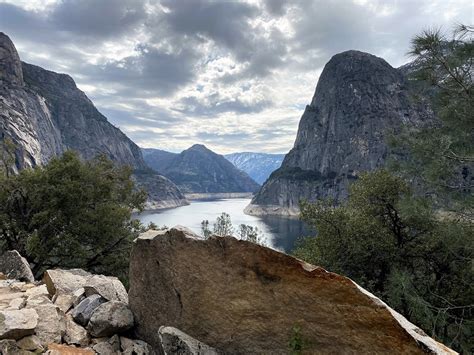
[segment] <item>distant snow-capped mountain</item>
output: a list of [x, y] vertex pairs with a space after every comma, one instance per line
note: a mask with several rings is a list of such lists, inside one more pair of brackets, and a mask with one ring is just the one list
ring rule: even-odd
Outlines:
[[263, 184], [273, 171], [280, 167], [284, 158], [285, 154], [272, 154], [248, 152], [242, 152], [238, 153], [234, 153], [225, 155], [223, 156], [230, 161], [233, 165], [247, 173], [251, 178], [260, 184]]

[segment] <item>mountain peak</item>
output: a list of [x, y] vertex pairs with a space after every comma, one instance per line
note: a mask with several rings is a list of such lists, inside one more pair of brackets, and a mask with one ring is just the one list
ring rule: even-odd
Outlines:
[[188, 151], [192, 151], [209, 152], [213, 152], [204, 145], [202, 144], [195, 144], [186, 150]]
[[19, 85], [21, 86], [24, 85], [22, 67], [20, 59], [17, 51], [13, 43], [9, 37], [4, 33], [0, 31], [0, 82], [4, 82], [8, 84]]

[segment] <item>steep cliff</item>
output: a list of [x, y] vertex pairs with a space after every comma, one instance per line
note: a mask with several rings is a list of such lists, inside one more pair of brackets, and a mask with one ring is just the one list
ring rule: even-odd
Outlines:
[[260, 186], [244, 172], [238, 169], [221, 155], [215, 153], [208, 149], [204, 145], [196, 144], [179, 154], [169, 155], [173, 153], [163, 154], [163, 151], [149, 152], [145, 155], [145, 159], [149, 166], [165, 176], [178, 185], [181, 190], [186, 193], [225, 193], [248, 192], [255, 192]]
[[239, 169], [245, 172], [259, 184], [263, 184], [267, 180], [271, 173], [280, 167], [284, 158], [285, 154], [272, 154], [248, 152], [242, 152], [240, 153], [234, 153], [225, 155], [223, 156]]
[[356, 179], [361, 172], [375, 169], [384, 165], [389, 151], [386, 139], [391, 134], [395, 134], [404, 126], [420, 126], [432, 120], [432, 113], [423, 102], [416, 102], [411, 99], [408, 83], [402, 72], [392, 67], [385, 60], [369, 54], [357, 51], [348, 51], [336, 55], [327, 63], [321, 75], [311, 102], [306, 108], [300, 122], [294, 147], [286, 156], [280, 168], [272, 174], [246, 209], [247, 214], [280, 214], [293, 215], [299, 213], [298, 202], [303, 199], [311, 201], [329, 196], [341, 201], [347, 197], [349, 183]]
[[16, 146], [14, 171], [29, 167], [33, 167], [47, 163], [52, 157], [60, 155], [67, 150], [75, 150], [85, 159], [89, 159], [99, 154], [105, 154], [118, 164], [129, 165], [135, 169], [137, 183], [148, 190], [151, 202], [158, 208], [162, 203], [168, 207], [185, 203], [184, 197], [176, 186], [167, 179], [156, 174], [148, 168], [144, 161], [139, 147], [128, 138], [125, 134], [108, 122], [106, 117], [102, 115], [84, 93], [78, 89], [73, 79], [68, 75], [55, 73], [33, 65], [21, 62], [17, 52], [9, 37], [0, 32], [0, 140], [10, 137]]

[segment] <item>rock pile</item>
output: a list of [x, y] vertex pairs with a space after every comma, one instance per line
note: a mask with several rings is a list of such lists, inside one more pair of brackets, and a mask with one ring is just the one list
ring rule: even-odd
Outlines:
[[[123, 285], [117, 278], [100, 275], [94, 275], [79, 269], [67, 270], [56, 269], [46, 271], [42, 282], [28, 282], [10, 279], [5, 276], [0, 278], [0, 354], [36, 354], [44, 352], [48, 354], [154, 354], [152, 348], [143, 341], [131, 339], [129, 331], [134, 325], [133, 316], [128, 306], [128, 295]], [[16, 252], [8, 252], [16, 258], [20, 255]], [[2, 263], [6, 260], [2, 257]]]

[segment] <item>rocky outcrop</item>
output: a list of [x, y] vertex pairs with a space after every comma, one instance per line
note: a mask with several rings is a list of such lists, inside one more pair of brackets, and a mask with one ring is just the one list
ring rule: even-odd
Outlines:
[[20, 280], [21, 281], [34, 282], [34, 277], [32, 272], [26, 259], [21, 256], [15, 249], [11, 251], [7, 251], [0, 256], [0, 272], [4, 274], [7, 278]]
[[245, 212], [256, 215], [263, 214], [282, 214], [293, 215], [299, 212], [299, 201], [303, 199], [311, 201], [327, 197], [343, 201], [347, 196], [350, 182], [356, 180], [361, 172], [373, 170], [384, 165], [389, 152], [387, 139], [390, 134], [396, 134], [403, 126], [418, 127], [433, 121], [432, 113], [423, 101], [416, 102], [411, 98], [409, 84], [401, 71], [394, 68], [382, 59], [366, 53], [355, 51], [348, 51], [336, 55], [327, 63], [319, 79], [312, 101], [306, 108], [301, 118], [294, 147], [286, 156], [280, 169], [273, 173], [253, 199]]
[[135, 169], [135, 175], [138, 185], [147, 189], [150, 202], [159, 207], [163, 204], [174, 207], [186, 204], [185, 198], [173, 183], [152, 171], [144, 162], [140, 148], [117, 128], [108, 122], [107, 118], [100, 113], [86, 95], [78, 89], [74, 81], [70, 76], [49, 71], [34, 65], [22, 63], [14, 46], [8, 36], [0, 32], [0, 144], [6, 138], [10, 138], [15, 145], [15, 163], [12, 169], [15, 173], [22, 168], [44, 165], [55, 156], [59, 156], [67, 150], [77, 151], [84, 159], [90, 159], [103, 153], [119, 165], [129, 165]]
[[292, 338], [295, 327], [300, 329], [303, 353], [392, 353], [395, 348], [397, 353], [423, 354], [427, 351], [439, 354], [454, 354], [451, 350], [431, 338], [381, 301], [347, 278], [306, 263], [287, 255], [259, 245], [229, 237], [215, 237], [205, 240], [183, 229], [172, 229], [163, 231], [149, 231], [135, 241], [132, 252], [130, 270], [130, 306], [135, 318], [137, 335], [157, 348], [161, 345], [158, 330], [162, 326], [174, 327], [220, 351], [231, 354], [290, 354], [289, 342]]
[[3, 36], [0, 41], [0, 85], [5, 83], [7, 84], [18, 85], [20, 86], [24, 84], [23, 80], [23, 76], [20, 59], [15, 47], [11, 40], [7, 36]]
[[247, 192], [255, 192], [260, 186], [244, 172], [238, 169], [231, 163], [221, 155], [215, 153], [200, 144], [196, 144], [179, 154], [170, 153], [157, 150], [147, 149], [147, 153], [144, 157], [148, 165], [159, 173], [164, 175], [176, 184], [185, 193], [224, 193]]
[[245, 172], [258, 183], [262, 185], [268, 178], [272, 172], [280, 168], [285, 155], [283, 154], [272, 154], [248, 152], [242, 152], [240, 153], [234, 153], [225, 155], [223, 156], [239, 169]]

